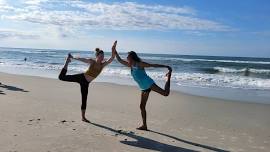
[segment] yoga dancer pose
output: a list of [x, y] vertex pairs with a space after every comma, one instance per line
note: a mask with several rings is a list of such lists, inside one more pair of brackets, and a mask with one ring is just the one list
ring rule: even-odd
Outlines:
[[[115, 50], [117, 60], [122, 64], [131, 68], [131, 74], [134, 80], [136, 81], [140, 88], [142, 92], [141, 93], [141, 101], [140, 106], [143, 123], [143, 125], [136, 129], [143, 130], [147, 130], [146, 113], [146, 108], [145, 110], [146, 105], [149, 95], [150, 91], [152, 90], [164, 96], [168, 96], [170, 92], [170, 81], [172, 70], [173, 69], [169, 66], [157, 64], [152, 64], [144, 62], [140, 59], [134, 51], [129, 52], [127, 57], [127, 61], [123, 60]], [[167, 78], [167, 81], [165, 85], [165, 89], [163, 89], [156, 85], [154, 81], [147, 75], [144, 68], [146, 68], [147, 67], [154, 67], [159, 68], [161, 67], [168, 68], [169, 72], [166, 74]]]
[[[63, 81], [74, 82], [76, 82], [80, 84], [81, 95], [82, 99], [81, 110], [82, 121], [89, 122], [91, 122], [90, 121], [86, 119], [85, 114], [87, 103], [88, 87], [90, 82], [92, 81], [101, 73], [102, 69], [113, 61], [115, 57], [115, 48], [117, 44], [117, 41], [115, 41], [112, 47], [112, 55], [110, 59], [106, 61], [104, 61], [104, 52], [98, 48], [96, 48], [96, 59], [88, 59], [84, 58], [74, 57], [70, 54], [69, 53], [65, 63], [65, 64], [59, 76], [59, 79]], [[72, 75], [66, 75], [68, 67], [68, 65], [71, 61], [71, 59], [73, 59], [84, 62], [85, 63], [90, 64], [88, 70], [84, 73]]]

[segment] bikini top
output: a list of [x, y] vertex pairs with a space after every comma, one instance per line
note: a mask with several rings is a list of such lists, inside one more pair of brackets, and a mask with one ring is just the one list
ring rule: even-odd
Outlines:
[[100, 74], [103, 68], [103, 66], [98, 64], [95, 62], [93, 62], [89, 67], [87, 71], [86, 70], [85, 74], [95, 78]]

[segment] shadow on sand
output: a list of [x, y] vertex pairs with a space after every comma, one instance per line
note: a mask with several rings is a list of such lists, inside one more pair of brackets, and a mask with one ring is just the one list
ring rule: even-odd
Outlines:
[[[24, 92], [28, 92], [30, 91], [24, 90], [24, 89], [13, 86], [7, 85], [0, 83], [0, 88], [3, 88], [7, 90], [16, 91]], [[6, 94], [1, 90], [0, 90], [0, 94]]]
[[[140, 136], [136, 135], [132, 132], [126, 133], [128, 132], [123, 132], [109, 127], [94, 123], [91, 122], [90, 124], [110, 131], [119, 134], [124, 135], [128, 137], [132, 138], [137, 141], [119, 141], [122, 143], [131, 146], [133, 146], [150, 150], [158, 151], [163, 152], [198, 152], [195, 150], [193, 150], [175, 146], [159, 142], [160, 141], [155, 141], [155, 140]], [[191, 142], [184, 140], [168, 135], [161, 133], [156, 132], [154, 131], [150, 131], [150, 132], [165, 136], [181, 142], [195, 146], [197, 146], [201, 148], [205, 148], [205, 149], [214, 151], [219, 152], [228, 152], [228, 151], [212, 147], [199, 144]]]
[[213, 147], [205, 145], [204, 145], [197, 143], [192, 142], [182, 139], [169, 135], [155, 131], [151, 130], [149, 130], [150, 132], [164, 136], [175, 140], [181, 142], [191, 145], [203, 148], [209, 150], [211, 150], [217, 152], [228, 152], [230, 151], [220, 149]]
[[5, 94], [2, 90], [1, 91], [0, 89], [0, 94], [6, 95]]

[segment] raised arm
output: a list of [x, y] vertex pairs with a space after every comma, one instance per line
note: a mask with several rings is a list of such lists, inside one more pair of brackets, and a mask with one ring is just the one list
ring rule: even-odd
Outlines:
[[119, 62], [124, 65], [129, 67], [129, 66], [128, 62], [122, 59], [121, 58], [116, 50], [116, 47], [115, 49], [115, 54], [118, 61]]
[[152, 64], [144, 62], [140, 62], [137, 64], [141, 67], [145, 67], [143, 68], [147, 67], [151, 67], [162, 68], [169, 68], [167, 69], [171, 71], [172, 69], [170, 66], [158, 64]]
[[106, 66], [111, 63], [114, 59], [115, 57], [115, 53], [116, 49], [117, 41], [115, 41], [112, 47], [112, 53], [111, 58], [107, 60], [104, 64], [104, 66]]
[[119, 62], [124, 65], [129, 67], [129, 66], [128, 62], [122, 59], [121, 58], [118, 53], [119, 52], [115, 51], [116, 55], [116, 57], [118, 61]]

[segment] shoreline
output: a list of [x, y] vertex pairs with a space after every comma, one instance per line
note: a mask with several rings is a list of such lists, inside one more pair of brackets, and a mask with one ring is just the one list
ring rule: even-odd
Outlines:
[[[227, 102], [238, 102], [250, 104], [265, 104], [263, 103], [259, 103], [249, 102], [239, 101], [223, 99], [211, 97], [196, 95], [191, 94], [183, 92], [176, 90], [172, 90], [169, 92], [171, 92], [183, 95], [192, 96], [200, 98], [204, 98], [208, 99], [209, 98], [215, 100], [219, 100]], [[95, 82], [91, 82], [89, 86], [92, 84], [105, 85], [115, 86], [126, 87], [130, 87], [136, 90], [138, 91], [136, 92], [140, 92], [139, 88], [135, 85], [137, 84], [132, 85], [122, 84], [110, 82], [105, 82], [93, 81]], [[36, 75], [32, 75], [16, 74], [8, 73], [4, 72], [0, 72], [0, 75], [4, 75], [8, 76], [12, 75], [16, 77], [19, 76], [32, 78], [41, 79], [47, 79], [61, 81], [54, 77], [44, 77]], [[76, 84], [75, 82], [74, 84]], [[267, 103], [266, 105], [268, 105]]]
[[[190, 95], [204, 97], [208, 98], [207, 97], [216, 99], [232, 101], [234, 102], [255, 103], [266, 104], [270, 104], [270, 95], [268, 90], [247, 89], [239, 88], [229, 88], [223, 87], [225, 88], [215, 87], [201, 87], [197, 86], [179, 85], [172, 82], [171, 83], [171, 90], [174, 91]], [[46, 70], [44, 71], [37, 69], [27, 69], [23, 68], [23, 69], [16, 68], [12, 69], [0, 67], [0, 72], [10, 74], [26, 76], [34, 76], [45, 78], [57, 79], [57, 74], [58, 76], [59, 71]], [[94, 82], [103, 83], [110, 83], [118, 85], [130, 86], [134, 86], [137, 87], [137, 85], [132, 78], [119, 77], [115, 76], [109, 76], [101, 74]], [[164, 86], [165, 82], [159, 80], [155, 80], [155, 81], [160, 87]]]

